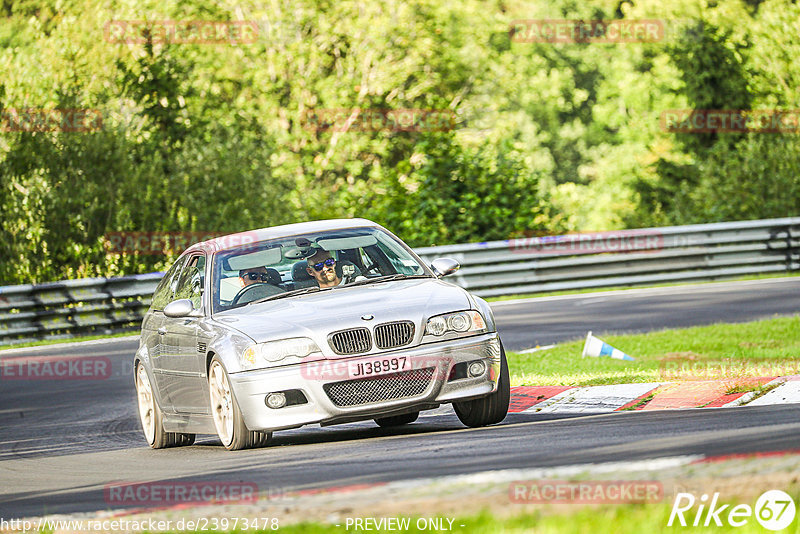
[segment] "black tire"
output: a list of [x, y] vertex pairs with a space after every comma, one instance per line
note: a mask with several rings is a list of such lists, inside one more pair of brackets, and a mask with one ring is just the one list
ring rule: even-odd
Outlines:
[[[227, 372], [219, 358], [214, 356], [209, 366], [208, 376], [212, 415], [218, 436], [227, 450], [240, 450], [265, 446], [271, 438], [271, 433], [249, 430], [244, 421], [234, 393], [231, 387]], [[229, 394], [228, 400], [229, 412], [216, 402], [219, 396]], [[231, 428], [227, 428], [227, 417], [231, 418], [230, 424]]]
[[400, 415], [374, 419], [375, 423], [382, 428], [386, 428], [400, 426], [412, 423], [418, 419], [419, 411]]
[[177, 436], [179, 436], [178, 441], [175, 445], [182, 446], [188, 446], [194, 444], [196, 435], [194, 434], [182, 433], [178, 433]]
[[158, 449], [179, 446], [187, 446], [193, 444], [195, 440], [195, 434], [171, 432], [166, 432], [163, 427], [163, 414], [153, 393], [150, 379], [147, 371], [141, 363], [137, 363], [135, 379], [140, 424], [145, 438], [151, 448]]
[[480, 427], [501, 422], [507, 416], [510, 400], [510, 380], [505, 352], [501, 343], [501, 367], [497, 390], [488, 396], [468, 401], [452, 403], [460, 422], [469, 427]]

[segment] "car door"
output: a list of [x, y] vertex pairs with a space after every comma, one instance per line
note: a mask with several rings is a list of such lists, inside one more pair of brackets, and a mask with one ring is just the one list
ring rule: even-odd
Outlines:
[[150, 360], [153, 377], [160, 401], [161, 409], [166, 412], [172, 412], [172, 402], [168, 395], [167, 386], [168, 379], [165, 373], [166, 359], [169, 349], [166, 343], [166, 331], [164, 327], [165, 316], [163, 312], [164, 307], [171, 301], [177, 286], [178, 279], [188, 258], [184, 257], [178, 260], [167, 272], [155, 290], [151, 304], [150, 310], [143, 324], [143, 340], [146, 345]]
[[[198, 343], [198, 336], [201, 327], [202, 317], [187, 317], [177, 318], [164, 317], [163, 329], [166, 331], [165, 344], [168, 349], [164, 358], [165, 385], [174, 410], [179, 413], [208, 413], [206, 374], [205, 369], [205, 348]], [[189, 299], [193, 302], [194, 308], [202, 312], [206, 262], [204, 254], [194, 254], [189, 257], [178, 279], [172, 300]]]

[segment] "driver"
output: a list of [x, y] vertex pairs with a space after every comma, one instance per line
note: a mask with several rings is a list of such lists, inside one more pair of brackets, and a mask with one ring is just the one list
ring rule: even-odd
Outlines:
[[258, 283], [265, 283], [269, 281], [269, 276], [266, 267], [256, 267], [252, 268], [239, 270], [239, 277], [242, 282], [242, 287], [246, 287]]
[[341, 284], [342, 280], [335, 271], [336, 261], [329, 252], [318, 248], [311, 257], [306, 258], [307, 264], [307, 272], [318, 284], [320, 288], [328, 288], [337, 286]]
[[350, 264], [342, 264], [342, 271], [345, 278], [340, 278], [336, 270], [336, 260], [331, 256], [330, 252], [322, 249], [317, 249], [312, 256], [306, 257], [307, 265], [307, 272], [318, 284], [321, 289], [329, 288], [338, 286], [351, 281], [359, 281], [366, 278], [362, 276], [356, 276], [356, 269], [354, 265]]

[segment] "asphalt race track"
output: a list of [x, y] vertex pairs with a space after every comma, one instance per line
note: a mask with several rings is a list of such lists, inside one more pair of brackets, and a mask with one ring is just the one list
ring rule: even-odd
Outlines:
[[[0, 358], [106, 356], [112, 363], [111, 376], [102, 380], [0, 380], [0, 517], [7, 519], [38, 515], [108, 509], [103, 489], [106, 484], [163, 480], [253, 482], [263, 491], [273, 487], [285, 491], [507, 469], [646, 459], [691, 454], [711, 455], [796, 449], [800, 440], [799, 405], [651, 412], [621, 412], [599, 415], [563, 415], [511, 414], [500, 426], [466, 430], [453, 414], [421, 418], [418, 422], [400, 429], [382, 429], [370, 422], [322, 428], [313, 427], [278, 433], [269, 448], [231, 453], [224, 450], [213, 436], [200, 436], [195, 446], [157, 451], [147, 448], [138, 425], [130, 359], [137, 345], [136, 339], [126, 338], [68, 347], [48, 347], [0, 353]], [[735, 322], [800, 312], [800, 278], [768, 280], [561, 297], [502, 303], [494, 305], [502, 338], [508, 349], [516, 350], [582, 337], [589, 329], [600, 335], [610, 332], [636, 332], [717, 322]]]

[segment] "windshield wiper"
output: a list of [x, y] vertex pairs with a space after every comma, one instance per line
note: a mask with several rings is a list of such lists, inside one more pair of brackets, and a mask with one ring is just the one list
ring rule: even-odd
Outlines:
[[252, 301], [247, 304], [252, 304], [259, 303], [302, 294], [320, 291], [320, 288], [317, 286], [309, 286], [311, 287], [302, 288], [290, 291], [284, 293], [280, 293], [263, 298]]
[[338, 287], [351, 287], [359, 285], [363, 285], [373, 283], [389, 281], [401, 279], [431, 278], [429, 275], [409, 275], [400, 273], [396, 273], [398, 274], [387, 275], [374, 278], [370, 278]]

